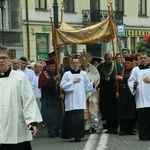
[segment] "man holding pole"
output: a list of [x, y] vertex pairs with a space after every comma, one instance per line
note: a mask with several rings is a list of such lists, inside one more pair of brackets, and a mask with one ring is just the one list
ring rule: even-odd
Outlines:
[[41, 95], [42, 93], [41, 100], [42, 106], [41, 111], [43, 119], [43, 120], [47, 125], [48, 134], [50, 138], [53, 138], [60, 135], [60, 132], [62, 124], [63, 115], [61, 103], [60, 94], [59, 84], [60, 78], [60, 74], [57, 74], [56, 71], [56, 63], [54, 59], [49, 60], [51, 61], [46, 61], [46, 71], [43, 71], [40, 76], [39, 79], [39, 86], [41, 89]]

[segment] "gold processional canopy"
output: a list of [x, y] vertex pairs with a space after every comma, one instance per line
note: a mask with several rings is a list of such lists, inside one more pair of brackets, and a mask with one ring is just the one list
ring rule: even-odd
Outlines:
[[60, 27], [59, 29], [55, 29], [55, 38], [56, 46], [61, 46], [69, 44], [87, 44], [94, 43], [100, 41], [105, 41], [107, 42], [111, 40], [112, 38], [111, 36], [115, 37], [116, 28], [113, 21], [112, 23], [111, 21], [111, 25], [113, 28], [113, 33], [111, 33], [110, 26], [110, 18], [108, 17], [103, 21], [94, 25], [88, 26], [90, 27], [82, 28], [82, 29], [74, 27], [64, 22], [62, 22]]

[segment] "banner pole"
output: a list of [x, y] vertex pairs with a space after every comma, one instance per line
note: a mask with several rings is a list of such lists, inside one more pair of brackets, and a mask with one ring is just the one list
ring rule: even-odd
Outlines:
[[[110, 4], [108, 4], [109, 20], [111, 21], [109, 21], [110, 27], [110, 31], [112, 43], [113, 55], [114, 59], [114, 63], [115, 75], [117, 75], [117, 67], [116, 63], [115, 54], [114, 41], [114, 34], [115, 36], [114, 31], [115, 25], [113, 28], [113, 21], [112, 12], [110, 8]], [[118, 81], [116, 80], [115, 79], [117, 92], [119, 95], [119, 90]]]
[[[56, 46], [57, 46], [56, 39], [56, 28], [55, 28], [52, 20], [52, 16], [50, 16], [51, 23], [52, 29], [52, 36], [54, 51], [56, 59], [56, 68], [57, 74], [59, 74], [59, 70], [58, 59], [57, 51]], [[60, 96], [62, 108], [63, 116], [65, 114], [64, 105], [64, 100], [63, 93], [61, 88], [59, 88], [60, 92]]]
[[[122, 66], [124, 66], [123, 59], [123, 54], [122, 54], [120, 41], [118, 35], [118, 31], [117, 29], [115, 33], [116, 35], [117, 43], [120, 55], [121, 55], [121, 60]], [[112, 6], [112, 2], [108, 2], [110, 3], [110, 8], [112, 12], [112, 17], [114, 21], [114, 25], [117, 27], [116, 21], [113, 8]]]

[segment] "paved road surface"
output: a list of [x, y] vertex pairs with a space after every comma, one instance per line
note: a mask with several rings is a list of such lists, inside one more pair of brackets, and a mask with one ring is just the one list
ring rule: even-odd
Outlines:
[[81, 142], [71, 142], [68, 140], [64, 140], [59, 137], [55, 138], [52, 139], [47, 136], [46, 129], [42, 129], [34, 139], [31, 143], [32, 145], [33, 150], [150, 150], [150, 141], [140, 141], [138, 138], [138, 134], [136, 131], [136, 135], [132, 135], [120, 136], [117, 134], [116, 135], [112, 134], [106, 134], [105, 131], [107, 130], [100, 130], [98, 133], [89, 135], [85, 135]]

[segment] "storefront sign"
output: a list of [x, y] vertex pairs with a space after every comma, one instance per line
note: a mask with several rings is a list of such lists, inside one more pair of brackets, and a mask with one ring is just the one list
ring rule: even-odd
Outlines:
[[124, 25], [119, 25], [117, 26], [118, 30], [118, 35], [124, 35]]
[[140, 36], [138, 37], [142, 36], [141, 37], [146, 35], [150, 33], [150, 31], [142, 30], [125, 30], [125, 36]]
[[44, 33], [47, 32], [51, 32], [52, 31], [51, 27], [43, 26], [42, 25], [42, 30]]

